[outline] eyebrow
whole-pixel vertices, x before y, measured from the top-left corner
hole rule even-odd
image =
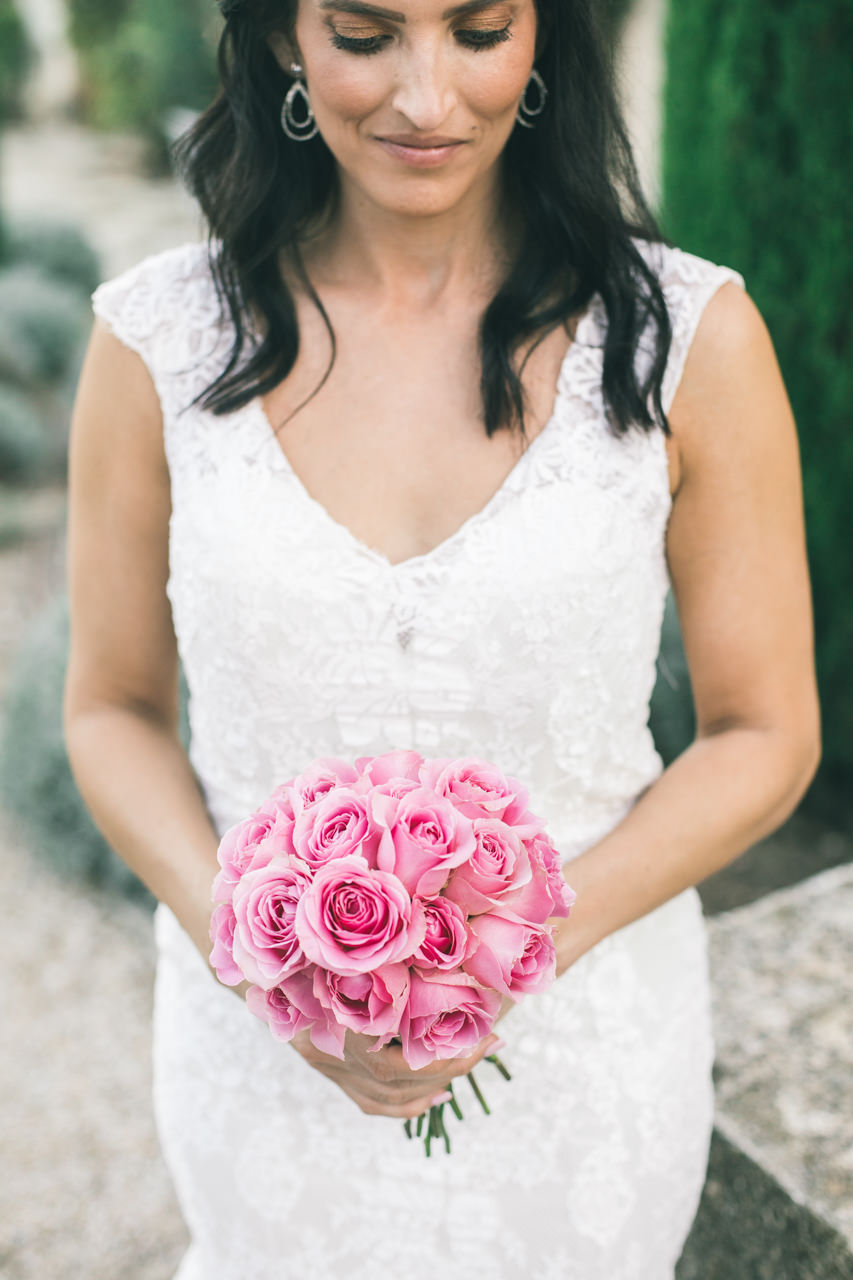
[[[406,23],[406,15],[400,12],[384,8],[357,0],[321,0],[320,9],[324,11],[329,10],[378,17],[395,22]],[[466,0],[466,2],[451,7],[443,12],[442,21],[479,11],[494,6],[500,0]]]

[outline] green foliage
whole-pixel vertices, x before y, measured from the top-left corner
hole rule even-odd
[[[848,676],[853,647],[853,558],[850,554],[849,495],[853,479],[853,433],[849,428],[853,391],[853,333],[849,314],[853,291],[853,242],[850,235],[850,157],[853,152],[853,111],[850,104],[850,69],[853,64],[853,9],[848,0],[788,0],[758,7],[750,0],[672,0],[668,26],[668,79],[665,92],[663,224],[680,246],[740,271],[771,332],[798,424],[802,449],[809,552],[814,592],[818,669],[824,714],[823,785],[840,786],[853,765],[853,685]]]
[[[84,237],[73,227],[41,220],[17,221],[11,218],[4,224],[7,267],[0,271],[0,481],[10,484],[26,484],[64,476],[66,469],[68,426],[85,344],[92,323],[88,298],[102,275],[96,255]]]
[[[9,218],[7,222],[7,246],[9,258],[17,265],[28,264],[37,268],[45,275],[76,287],[87,301],[102,278],[102,269],[98,255],[83,233],[73,225],[29,217],[26,221]]]
[[[26,264],[11,266],[0,272],[0,377],[30,387],[60,378],[79,353],[91,327],[89,308],[79,290],[73,286],[50,278],[34,266]]]
[[[16,7],[12,0],[0,0],[0,121],[18,113],[20,103],[20,94],[27,75],[32,57],[32,51]]]
[[[142,897],[146,892],[126,864],[116,857],[93,824],[74,783],[65,749],[62,720],[62,701],[69,639],[68,604],[63,596],[40,617],[24,645],[12,675],[5,702],[0,753],[0,796],[5,807],[20,821],[36,849],[62,876]]]
[[[154,902],[126,864],[112,851],[95,826],[73,780],[65,746],[62,707],[69,640],[68,602],[64,592],[43,612],[25,640],[13,670],[5,700],[0,747],[0,796],[5,807],[18,819],[31,838],[34,849],[63,876]],[[185,745],[188,740],[186,690],[182,686],[182,734]]]
[[[168,159],[169,117],[174,108],[202,109],[213,98],[218,83],[213,45],[209,37],[210,5],[204,0],[175,4],[173,0],[127,0],[118,8],[108,0],[72,0],[72,37],[78,50],[84,77],[84,109],[91,122],[101,127],[133,129],[142,132],[150,142],[152,160],[163,166]]]
[[[43,423],[30,401],[14,389],[0,383],[0,482],[5,484],[28,482],[37,478],[46,468],[49,448]]]
[[[70,38],[77,48],[84,51],[109,40],[113,35],[117,27],[126,17],[130,9],[132,0],[68,0]]]
[[[674,598],[671,592],[667,598],[662,627],[660,651],[657,664],[658,674],[652,697],[649,723],[656,747],[666,767],[691,744],[695,735],[695,718],[690,681]]]

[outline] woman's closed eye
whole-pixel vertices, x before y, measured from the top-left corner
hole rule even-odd
[[[456,41],[465,47],[475,50],[489,49],[512,38],[511,23],[507,23],[504,27],[496,29],[478,28],[457,29],[454,33]],[[378,33],[362,36],[348,35],[332,27],[330,36],[332,44],[337,48],[357,54],[368,54],[379,52],[392,38],[390,34]]]

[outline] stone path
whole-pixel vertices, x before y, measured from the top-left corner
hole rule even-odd
[[[821,1216],[844,1236],[853,1251],[853,971],[851,941],[853,914],[853,865],[837,866],[753,903],[711,919],[710,932],[716,1046],[716,1121],[718,1129],[781,1184],[795,1201]]]

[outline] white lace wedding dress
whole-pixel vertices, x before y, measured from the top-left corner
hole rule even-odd
[[[603,307],[594,299],[564,360],[551,419],[487,505],[432,551],[394,565],[332,518],[293,473],[257,400],[226,417],[184,407],[221,369],[231,339],[221,324],[204,246],[188,244],[148,258],[95,291],[93,308],[148,365],[161,399],[172,492],[168,593],[191,698],[191,759],[220,834],[318,755],[353,757],[409,746],[427,755],[486,757],[528,784],[532,803],[568,860],[613,828],[662,770],[646,724],[668,576],[663,548],[670,501],[664,438],[659,432],[615,438],[606,427],[601,398]],[[158,959],[154,1027],[155,1108],[162,1146],[193,1239],[175,1280],[436,1280],[669,1280],[694,1216],[705,1177],[713,1110],[711,1029],[705,929],[697,893],[692,888],[593,948],[545,993],[525,998],[500,1023],[511,1084],[484,1064],[478,1074],[493,1109],[486,1118],[463,1085],[464,1123],[451,1119],[452,1156],[406,1140],[399,1120],[367,1116],[215,981],[169,909],[156,911]],[[721,283],[741,276],[679,250],[648,247],[665,289],[675,334],[663,394],[670,406],[702,308]]]

